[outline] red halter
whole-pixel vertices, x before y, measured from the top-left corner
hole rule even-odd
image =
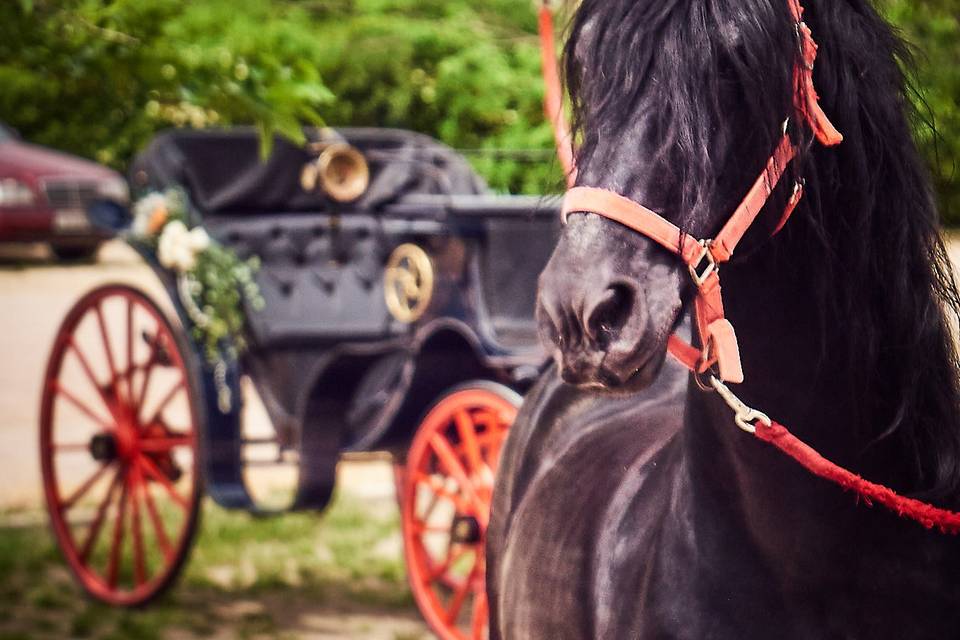
[[[797,151],[785,127],[782,139],[768,161],[764,170],[715,239],[699,240],[683,233],[678,227],[650,209],[612,191],[590,187],[571,187],[565,197],[562,212],[564,223],[570,213],[594,213],[618,222],[648,237],[679,256],[687,265],[698,292],[695,302],[695,316],[702,349],[697,349],[676,336],[671,337],[668,346],[670,353],[693,372],[703,374],[715,367],[721,381],[736,383],[744,381],[735,330],[725,317],[721,293],[719,266],[730,259],[736,247],[767,202]],[[818,104],[812,77],[817,48],[810,31],[801,18],[803,10],[798,0],[787,0],[796,21],[796,35],[803,54],[794,71],[795,109],[824,145],[834,145],[842,142],[842,135],[835,129]],[[555,135],[562,162],[571,180],[575,173],[570,137],[561,110],[561,92],[553,47],[552,16],[545,5],[540,16],[546,86],[545,109],[555,128]],[[798,182],[774,233],[783,228],[802,197],[802,185]]]
[[[901,516],[948,533],[960,533],[960,514],[900,495],[885,486],[870,482],[831,462],[790,433],[788,429],[741,401],[723,382],[741,383],[743,375],[735,331],[724,315],[718,266],[731,258],[738,244],[766,204],[790,162],[797,156],[797,150],[786,130],[763,172],[717,236],[710,240],[698,240],[682,232],[678,227],[650,209],[612,191],[589,187],[575,187],[576,173],[571,136],[562,112],[562,90],[556,63],[552,16],[545,0],[540,11],[540,29],[546,91],[545,108],[547,117],[553,124],[559,159],[568,177],[569,188],[561,211],[565,223],[568,214],[580,212],[594,213],[620,223],[646,236],[680,257],[688,267],[698,292],[695,302],[695,313],[702,350],[672,335],[667,346],[671,354],[694,373],[704,374],[716,366],[716,375],[711,374],[708,379],[710,385],[735,413],[734,420],[741,429],[778,448],[814,474],[862,496],[867,504],[879,503]],[[796,24],[796,34],[802,55],[794,70],[794,108],[822,144],[833,147],[844,139],[820,108],[813,82],[813,70],[818,48],[808,27],[802,20],[803,8],[798,0],[786,0]],[[802,197],[802,184],[797,183],[774,234],[783,228]]]

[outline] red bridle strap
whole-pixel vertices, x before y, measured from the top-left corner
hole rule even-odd
[[[678,227],[655,212],[634,201],[609,190],[591,187],[572,187],[565,195],[561,212],[562,221],[565,225],[570,213],[593,213],[617,222],[654,240],[669,251],[679,255],[688,265],[697,262],[701,256],[703,247],[696,239],[683,233]]]
[[[742,238],[754,222],[782,177],[786,168],[796,155],[796,149],[788,135],[784,135],[761,175],[757,179],[745,198],[713,241],[709,243],[697,240],[652,210],[630,199],[609,190],[591,187],[573,187],[566,193],[561,214],[564,224],[571,213],[595,213],[619,223],[652,239],[668,250],[680,256],[689,267],[696,267],[704,258],[704,247],[718,264],[728,261]],[[800,198],[795,192],[777,228],[781,229]]]
[[[570,213],[594,213],[617,222],[653,240],[683,260],[698,290],[695,302],[695,315],[702,351],[673,335],[667,346],[673,356],[692,371],[703,374],[716,365],[721,380],[738,384],[744,380],[735,330],[725,317],[718,266],[729,260],[740,241],[760,213],[796,152],[788,135],[784,134],[783,138],[758,179],[714,240],[698,240],[650,209],[610,190],[588,187],[573,187],[566,193],[561,214],[565,224]],[[803,191],[797,186],[777,228],[781,229],[799,201]]]

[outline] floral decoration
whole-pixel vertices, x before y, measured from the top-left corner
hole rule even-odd
[[[243,260],[232,250],[213,240],[202,226],[190,226],[188,198],[181,189],[170,189],[162,193],[153,192],[136,201],[130,233],[134,239],[145,244],[154,250],[160,264],[176,274],[178,295],[192,322],[194,335],[203,345],[207,359],[213,365],[223,367],[223,355],[235,359],[247,346],[243,330],[245,322],[244,302],[254,309],[262,309],[264,302],[253,276],[261,264],[256,256]]]

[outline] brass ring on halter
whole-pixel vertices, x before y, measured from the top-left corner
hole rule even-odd
[[[695,382],[700,390],[707,393],[714,393],[715,389],[711,386],[710,386],[709,382],[704,380],[704,376],[708,374],[704,373],[701,373],[697,371],[693,371],[693,377]],[[709,379],[714,377],[712,373],[709,373]]]
[[[716,392],[712,382],[713,379],[720,379],[720,376],[717,364],[715,363],[702,371],[698,369],[692,372],[695,381],[700,390],[709,393]],[[707,362],[709,357],[706,347],[703,352],[702,362]]]

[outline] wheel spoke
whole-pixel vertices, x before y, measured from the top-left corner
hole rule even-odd
[[[112,348],[110,343],[102,310],[101,303],[99,302],[94,306],[101,337],[111,374],[111,382],[117,381],[118,376],[118,370],[114,358]]]
[[[477,436],[474,423],[466,409],[456,412],[454,418],[461,441],[465,450],[466,458],[468,462],[475,472],[483,472],[484,469],[489,470],[489,468],[483,460],[481,454],[477,440]]]
[[[85,564],[96,542],[103,524],[107,509],[112,501],[114,494],[122,479],[122,470],[118,469],[103,499],[98,507],[95,517],[88,530],[86,538],[78,554],[81,562]]]
[[[104,474],[110,467],[112,463],[103,463],[68,499],[62,502],[59,508],[63,511],[67,511],[81,498],[86,494],[89,490]]]
[[[65,387],[57,382],[52,382],[53,388],[57,394],[62,396],[66,399],[85,415],[106,430],[113,431],[114,427],[108,421],[96,414],[87,404],[82,401],[74,394]]]
[[[136,585],[142,585],[146,580],[145,554],[143,544],[141,501],[136,489],[142,484],[142,477],[138,467],[133,467],[130,480],[131,525],[133,545],[134,570]]]
[[[181,496],[176,490],[169,478],[161,471],[156,466],[150,458],[141,454],[138,459],[140,465],[147,474],[162,485],[173,500],[185,511],[189,511],[189,505],[186,499]]]
[[[432,533],[437,533],[450,534],[450,527],[446,527],[435,525],[429,525],[423,521],[419,521],[414,523],[414,531],[419,534]]]
[[[67,342],[69,348],[73,351],[81,365],[81,367],[89,381],[96,390],[108,411],[110,407],[110,402],[104,391],[104,390],[93,371],[86,356],[72,335]]]
[[[425,509],[421,515],[422,522],[428,521],[434,510],[439,502],[440,494],[434,491],[430,497],[430,501]],[[414,516],[416,515],[414,511]]]
[[[470,591],[474,570],[471,570],[470,575],[464,580],[462,584],[457,587],[455,591],[449,607],[446,612],[446,620],[451,625],[455,624],[458,616],[465,600]]]
[[[69,453],[72,452],[89,452],[89,443],[59,443],[51,445],[53,449],[59,452]]]
[[[442,436],[435,433],[429,442],[441,463],[446,469],[457,481],[461,490],[466,496],[469,502],[472,502],[478,509],[482,509],[481,502],[474,489],[463,466],[447,440]]]
[[[452,545],[448,549],[447,556],[443,563],[434,568],[430,576],[430,581],[435,581],[449,571],[454,564],[470,550],[470,548],[464,545],[460,545],[458,549],[454,551]]]
[[[481,589],[475,595],[473,606],[473,614],[471,628],[472,636],[475,640],[479,640],[484,637],[483,631],[488,622],[489,615],[486,594],[485,590]]]
[[[134,306],[133,299],[127,299],[127,312],[126,317],[127,321],[126,344],[127,365],[126,369],[128,376],[131,375],[134,368],[133,324]]]
[[[466,511],[469,505],[462,496],[452,492],[444,486],[443,482],[435,476],[428,476],[418,471],[414,480],[417,484],[425,484],[436,495],[441,496],[454,504],[455,508],[459,511]]]
[[[160,338],[159,327],[157,334],[150,342],[148,356],[143,366],[143,378],[141,383],[139,392],[136,397],[135,402],[135,406],[141,406],[145,400],[151,378],[152,372],[156,363],[157,350]]]
[[[145,453],[166,453],[177,447],[188,447],[193,445],[193,439],[190,435],[180,434],[172,434],[166,437],[148,438],[144,438],[140,444],[140,450]]]
[[[152,413],[151,417],[143,422],[143,424],[150,424],[156,421],[162,413],[163,411],[181,389],[185,389],[184,379],[182,377],[167,393]],[[143,402],[143,398],[141,397],[139,401],[141,409]]]
[[[118,505],[118,510],[114,524],[112,539],[112,546],[110,552],[107,569],[107,580],[111,588],[116,588],[118,580],[118,572],[120,563],[122,559],[122,549],[124,541],[126,512],[126,508],[128,499],[129,477],[129,472],[125,479],[122,487]]]
[[[141,476],[141,481],[140,486],[149,517],[152,522],[157,542],[162,552],[169,562],[173,558],[173,551],[165,531],[164,526],[150,492],[146,480]]]

